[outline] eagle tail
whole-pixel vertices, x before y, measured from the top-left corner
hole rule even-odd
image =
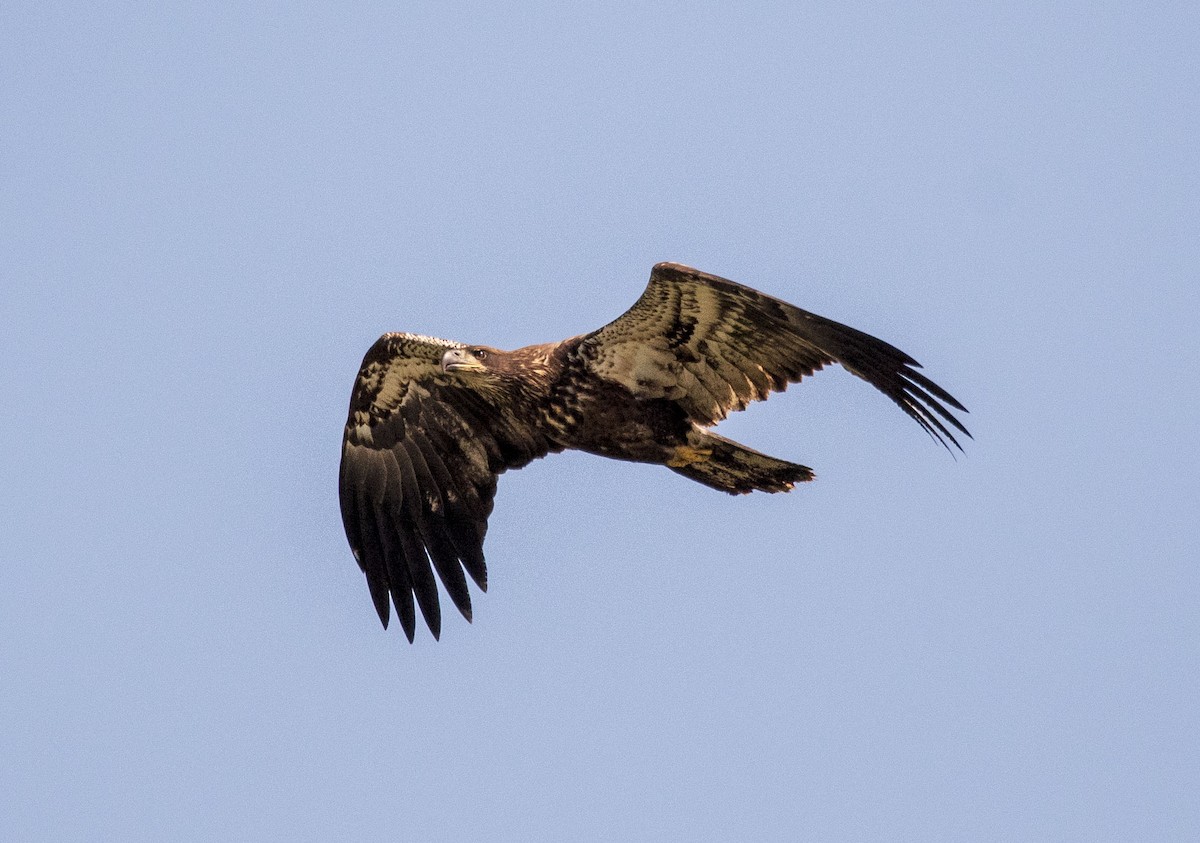
[[[689,434],[687,446],[678,448],[675,457],[666,464],[674,471],[690,479],[715,489],[732,494],[745,494],[756,490],[774,493],[790,491],[796,483],[811,481],[815,476],[810,468],[768,456],[712,432],[696,429]]]

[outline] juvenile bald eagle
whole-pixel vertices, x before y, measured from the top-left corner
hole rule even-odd
[[[572,448],[617,459],[663,465],[699,483],[732,494],[785,491],[814,477],[810,468],[767,456],[707,430],[728,415],[835,362],[874,385],[943,445],[961,447],[950,429],[970,435],[947,407],[966,412],[956,399],[916,370],[920,364],[888,343],[733,282],[674,263],[655,265],[646,290],[629,311],[598,330],[558,342],[507,351],[404,333],[386,333],[367,351],[353,389],[343,443],[338,491],[345,531],[385,629],[391,601],[410,642],[415,632],[414,597],[435,639],[440,635],[441,618],[434,569],[458,610],[470,621],[471,605],[464,569],[483,591],[488,583],[482,547],[499,474],[549,454]]]

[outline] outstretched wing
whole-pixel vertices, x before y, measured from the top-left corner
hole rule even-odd
[[[440,370],[443,353],[461,344],[420,336],[395,333],[382,335],[365,356],[353,390],[343,442],[339,486],[342,520],[352,550],[367,579],[374,604],[385,628],[389,619],[389,595],[409,641],[415,634],[414,597],[435,639],[440,635],[440,612],[434,568],[455,605],[469,621],[471,605],[464,569],[483,591],[488,583],[482,547],[500,473],[546,453],[533,432],[482,399],[479,394]]]
[[[671,262],[654,266],[647,289],[631,309],[610,324],[584,337],[579,350],[595,374],[620,383],[642,398],[666,398],[677,402],[698,425],[712,425],[754,400],[761,400],[829,364],[837,363],[876,386],[945,447],[948,442],[962,449],[950,428],[971,436],[948,408],[967,412],[957,400],[918,371],[919,364],[904,352],[868,334],[811,313],[737,283]]]

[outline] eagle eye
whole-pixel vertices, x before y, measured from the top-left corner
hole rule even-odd
[[[481,349],[472,349],[471,354],[478,360],[482,361],[487,358],[488,354],[485,350]]]

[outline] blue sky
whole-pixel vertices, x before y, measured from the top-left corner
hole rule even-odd
[[[0,310],[0,838],[17,840],[640,839],[1182,839],[1200,836],[1200,615],[1197,342],[1200,193],[1200,16],[1188,4],[606,4],[14,4],[0,10]],[[441,642],[381,630],[341,529],[336,498],[338,450],[351,383],[365,349],[384,330],[405,330],[506,347],[562,338],[601,326],[632,304],[657,260],[677,260],[745,283],[898,344],[971,409],[968,452],[954,461],[881,395],[837,369],[722,423],[721,433],[816,469],[818,481],[787,495],[728,498],[659,469],[562,454],[503,477],[486,545],[491,590],[475,597],[475,623],[448,614]]]

